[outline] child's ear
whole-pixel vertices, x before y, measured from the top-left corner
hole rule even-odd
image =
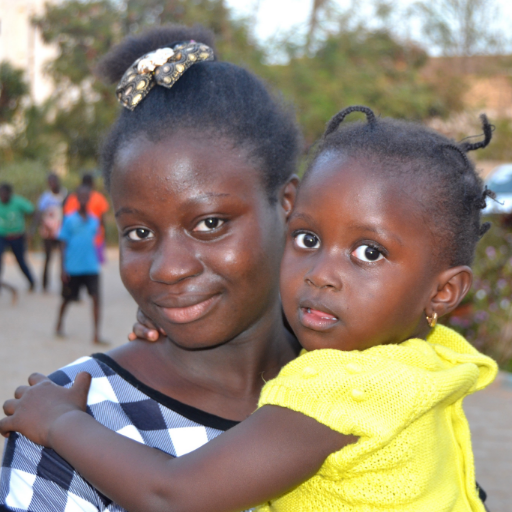
[[[446,270],[440,273],[437,280],[437,287],[425,311],[427,316],[431,316],[435,312],[439,318],[452,311],[457,307],[468,292],[471,287],[473,276],[471,268],[467,266],[458,266]]]
[[[285,215],[285,219],[287,220],[292,210],[295,203],[298,188],[300,180],[294,173],[286,183],[281,189],[279,199],[280,204],[283,210]]]

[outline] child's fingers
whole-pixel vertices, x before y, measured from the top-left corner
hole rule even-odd
[[[46,376],[40,373],[36,372],[30,375],[28,379],[30,386],[33,386],[43,381],[48,380],[50,380]]]
[[[92,379],[91,375],[86,372],[80,372],[76,377],[71,389],[75,395],[79,398],[80,402],[85,405],[87,401],[87,397],[90,387]]]
[[[21,398],[28,388],[29,390],[30,388],[30,386],[24,385],[17,387],[14,393],[14,397],[17,399]]]
[[[0,420],[0,433],[3,437],[7,437],[9,436],[9,432],[14,431],[14,427],[13,420],[11,417],[7,417]]]
[[[18,399],[9,399],[4,402],[3,406],[3,410],[6,416],[12,416],[14,413],[16,409],[17,405],[19,401]]]
[[[136,338],[140,338],[149,341],[157,341],[159,337],[158,331],[154,329],[150,329],[139,323],[135,323],[133,327],[133,332]]]

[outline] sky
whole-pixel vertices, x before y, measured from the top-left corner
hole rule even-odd
[[[262,41],[270,37],[278,31],[288,29],[300,25],[305,26],[309,18],[313,0],[226,0],[226,3],[233,8],[235,15],[248,16],[252,16],[256,13],[257,24],[254,28],[254,33],[257,38]],[[512,2],[509,0],[495,0],[501,11],[503,28],[509,31],[512,24]],[[396,5],[406,6],[414,2],[411,0],[394,0],[393,4]],[[336,0],[336,3],[342,8],[346,8],[351,4],[350,0]],[[363,2],[358,2],[359,5]]]

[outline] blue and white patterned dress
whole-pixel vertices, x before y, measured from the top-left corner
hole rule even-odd
[[[196,449],[238,423],[218,417],[177,401],[145,385],[104,353],[80,359],[49,376],[54,382],[65,387],[71,386],[77,374],[83,371],[90,373],[93,377],[89,394],[87,411],[99,422],[119,434],[178,457]],[[19,434],[12,433],[6,443],[0,477],[0,510],[12,512],[120,512],[125,510],[102,494],[84,479],[63,459],[52,450],[33,443]]]

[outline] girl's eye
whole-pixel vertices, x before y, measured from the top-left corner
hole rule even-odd
[[[362,261],[369,262],[374,262],[379,260],[384,257],[382,252],[378,249],[372,246],[368,245],[361,245],[353,251],[353,255],[358,259]]]
[[[219,228],[223,225],[225,221],[218,218],[212,217],[203,220],[197,224],[193,231],[198,232],[209,232]]]
[[[148,229],[144,228],[137,228],[131,230],[127,233],[127,237],[131,240],[133,241],[137,241],[146,240],[154,238],[154,234]]]
[[[294,236],[296,245],[301,248],[308,249],[318,249],[320,246],[320,242],[319,238],[315,235],[311,233],[300,233]]]

